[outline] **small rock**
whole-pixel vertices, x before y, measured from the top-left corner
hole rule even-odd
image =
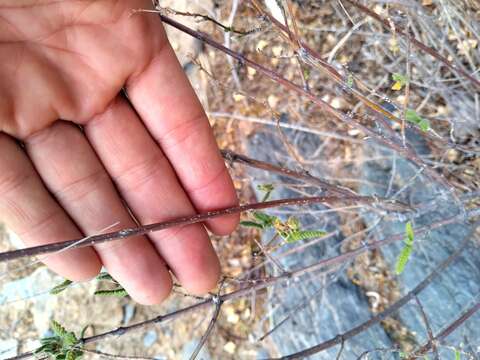
[[[200,340],[198,339],[194,339],[185,344],[182,350],[182,359],[190,359],[190,358],[192,354],[195,350]],[[196,358],[200,360],[209,360],[212,358],[211,357],[208,351],[208,349],[205,344],[200,351]]]
[[[133,317],[135,313],[135,306],[131,304],[127,304],[123,306],[123,314],[124,312],[123,321],[122,319],[123,324],[128,324]]]
[[[152,346],[156,341],[158,337],[158,335],[155,330],[150,330],[144,335],[143,339],[143,343],[144,347],[148,348]]]
[[[33,298],[32,307],[33,321],[37,329],[39,334],[44,334],[48,331],[50,320],[57,303],[57,297],[49,295],[48,291],[63,280],[62,279],[44,267],[38,269],[29,276],[9,283],[4,284],[0,296],[0,305],[9,304],[10,308],[15,308],[21,310],[25,309],[25,302],[19,300]]]
[[[234,354],[236,349],[236,344],[230,341],[225,344],[223,348],[224,350],[225,351],[230,354]]]
[[[0,340],[0,359],[5,359],[16,356],[17,354],[18,345],[18,341],[14,339],[9,339],[7,340]]]

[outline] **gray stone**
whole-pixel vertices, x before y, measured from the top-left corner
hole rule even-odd
[[[422,175],[415,177],[418,171],[413,165],[404,159],[392,157],[392,152],[385,150],[381,150],[368,146],[366,149],[368,157],[388,159],[366,162],[363,171],[364,184],[361,189],[362,194],[369,195],[390,196],[410,182],[409,187],[396,198],[411,204],[431,203],[431,207],[412,220],[415,229],[462,213],[463,209],[448,190],[436,185],[429,179]],[[480,251],[473,243],[463,253],[461,257],[451,265],[431,284],[419,296],[434,332],[438,332],[461,314],[466,307],[480,295]],[[414,252],[404,271],[397,279],[405,293],[412,289],[431,272],[455,250],[458,244],[470,232],[470,227],[466,219],[430,232],[423,236],[415,236]],[[426,341],[425,326],[417,306],[413,302],[400,311],[400,317],[404,325],[417,336],[419,343]],[[475,316],[449,337],[448,343],[455,346],[470,340],[478,343],[480,336],[479,317]],[[393,220],[380,223],[376,230],[378,238],[385,238],[392,234],[404,232],[406,219]],[[382,252],[387,262],[391,264],[393,270],[397,257],[403,246],[401,241],[382,248]],[[408,134],[411,141],[419,154],[430,154],[427,145],[416,136]],[[392,189],[388,194],[386,193],[392,173],[393,168],[396,174]],[[375,219],[365,216],[367,223],[372,224]]]
[[[56,307],[58,298],[54,296],[49,296],[48,291],[63,280],[62,278],[56,275],[43,266],[27,277],[7,283],[3,284],[0,294],[0,305],[4,305],[13,308],[22,310],[26,304],[20,299],[32,299],[32,306],[33,322],[40,335],[48,331],[50,319]]]
[[[157,332],[154,330],[149,330],[148,333],[147,331],[143,337],[143,343],[144,347],[148,348],[152,346],[157,340],[158,336]]]
[[[284,323],[270,335],[279,353],[285,355],[310,347],[334,337],[367,320],[371,317],[366,296],[347,278],[344,268],[329,274],[319,273],[310,274],[282,286],[278,286],[271,290],[269,303],[271,314],[268,327],[273,329],[278,323]],[[248,142],[248,155],[258,159],[295,168],[296,164],[292,161],[280,139],[273,133],[265,131],[254,135]],[[302,251],[277,260],[288,271],[316,263],[320,259],[340,254],[339,243],[344,237],[340,232],[334,237],[317,243]],[[345,342],[342,354],[344,359],[354,358],[367,349],[392,346],[388,336],[380,326],[374,326],[367,331]],[[295,214],[305,228],[332,231],[338,229],[339,219],[333,212],[319,214],[315,212],[326,208],[322,204],[302,209],[294,209]],[[309,134],[285,131],[301,157],[307,159],[322,145],[317,137]],[[249,174],[254,177],[254,185],[268,182],[293,182],[288,179],[249,169]],[[341,346],[337,346],[311,357],[317,359],[334,359]],[[281,187],[274,192],[274,198],[294,197],[302,195],[292,190]],[[271,209],[267,212],[285,218],[288,207],[280,211]],[[298,247],[299,242],[282,247],[281,251],[271,254],[275,257],[280,252]],[[319,195],[318,189],[303,189],[301,191],[308,191],[310,195]],[[267,232],[261,239],[265,243],[271,239],[272,234]],[[281,271],[272,265],[268,271],[275,275]],[[318,168],[307,169],[313,174],[322,175]],[[260,192],[257,197],[262,198]]]
[[[130,321],[133,317],[135,313],[136,308],[135,307],[133,304],[128,303],[123,306],[123,316],[122,323],[125,325],[129,324]]]
[[[0,339],[0,360],[5,359],[16,356],[17,354],[18,345],[18,341],[14,339],[12,339],[4,340]]]

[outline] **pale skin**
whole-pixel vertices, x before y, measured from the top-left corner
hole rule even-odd
[[[93,234],[113,224],[109,231],[134,226],[136,221],[146,224],[204,211],[236,205],[237,200],[231,180],[218,149],[207,118],[168,41],[159,18],[153,14],[132,14],[132,9],[151,8],[151,1],[129,0],[0,0],[0,219],[29,246],[61,241]],[[135,300],[143,304],[158,304],[167,297],[172,287],[171,272],[190,293],[203,293],[215,287],[220,273],[219,263],[205,228],[217,234],[228,234],[237,226],[238,215],[209,221],[205,226],[197,224],[88,248],[77,249],[50,256],[43,261],[53,270],[66,278],[78,281],[90,279],[98,273],[102,265],[122,284]],[[129,102],[121,94],[123,87],[127,91]]]

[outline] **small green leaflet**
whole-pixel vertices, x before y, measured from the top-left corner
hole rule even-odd
[[[63,326],[56,321],[54,320],[52,320],[50,326],[53,332],[56,336],[61,337],[63,338],[67,333],[67,332]]]
[[[314,238],[318,238],[323,236],[327,234],[325,231],[313,230],[298,230],[300,231],[293,232],[288,235],[285,239],[287,243],[292,243],[303,240],[308,240]]]
[[[115,284],[117,288],[110,290],[97,290],[94,295],[102,296],[106,296],[123,297],[128,296],[127,291],[122,287],[120,285],[110,274],[106,272],[102,272],[95,278],[99,282],[109,282]],[[56,295],[60,293],[69,287],[74,283],[70,280],[66,280],[49,291],[51,295]],[[250,223],[255,224],[254,221]]]
[[[261,224],[263,228],[270,227],[271,227],[275,224],[274,223],[278,218],[275,216],[271,216],[262,212],[254,212],[253,215],[256,220]]]
[[[43,354],[52,356],[56,360],[75,360],[79,358],[83,355],[83,351],[78,348],[79,341],[74,333],[66,330],[63,326],[54,320],[52,320],[50,326],[55,336],[53,336],[40,339],[41,346],[33,352],[36,354]]]
[[[400,90],[409,82],[407,77],[401,74],[397,73],[393,73],[392,76],[392,80],[395,81],[395,82],[392,87],[392,91],[393,90],[397,91]]]
[[[63,281],[63,282],[51,289],[49,293],[52,295],[56,295],[62,292],[73,284],[74,283],[70,280],[67,279]]]
[[[94,295],[100,296],[125,297],[129,295],[126,290],[122,287],[120,285],[109,273],[103,272],[96,277],[97,281],[101,282],[104,281],[109,282],[114,284],[118,287],[117,288],[109,290],[98,290],[94,292]]]
[[[320,230],[302,230],[299,220],[295,217],[290,217],[285,221],[283,221],[277,217],[266,214],[262,212],[254,212],[253,214],[254,220],[241,221],[241,225],[248,227],[254,227],[263,230],[270,228],[274,229],[278,235],[288,243],[292,243],[303,240],[307,240],[324,236],[327,232]]]
[[[105,272],[101,272],[96,278],[96,280],[101,281],[109,281],[117,283],[115,279],[113,279],[113,278],[109,273]]]
[[[406,76],[399,73],[393,73],[392,76],[392,80],[395,81],[399,82],[403,85],[402,86],[408,83],[408,78]]]
[[[455,349],[455,360],[461,360],[461,354],[459,350]]]
[[[414,234],[413,228],[411,223],[412,222],[408,221],[405,227],[405,232],[406,236],[404,240],[404,246],[397,258],[395,269],[396,274],[399,275],[404,271],[405,267],[408,262],[412,252],[413,252]]]
[[[413,227],[410,221],[408,222],[407,223],[405,229],[406,234],[406,238],[405,240],[408,245],[413,246],[414,238],[414,234]]]
[[[255,227],[260,229],[264,229],[264,227],[260,224],[253,221],[242,221],[241,220],[240,225],[248,227]]]
[[[430,124],[428,120],[425,119],[418,115],[415,111],[411,109],[407,109],[405,113],[405,119],[409,122],[417,125],[423,132],[427,132],[430,128]]]
[[[255,227],[263,230],[264,229],[268,228],[273,227],[274,223],[279,219],[275,216],[271,216],[262,212],[254,212],[253,215],[255,221],[251,220],[241,221],[240,224],[247,227]]]
[[[94,295],[101,296],[123,297],[125,297],[129,295],[125,289],[121,288],[116,288],[118,289],[108,290],[99,290],[95,291]]]
[[[354,85],[354,78],[352,74],[350,72],[347,77],[346,83],[349,88],[352,88]]]

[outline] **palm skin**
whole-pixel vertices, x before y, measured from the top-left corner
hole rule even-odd
[[[151,6],[150,1],[78,0],[23,0],[0,0],[0,218],[29,245],[50,243],[96,233],[108,227],[109,231],[134,225],[135,221],[148,223],[233,205],[237,202],[232,183],[218,150],[206,117],[170,46],[158,16],[131,11]],[[205,292],[215,286],[219,273],[218,261],[203,225],[190,225],[182,228],[83,249],[71,250],[41,259],[53,270],[73,280],[85,280],[97,274],[102,264],[140,303],[153,304],[162,301],[171,289],[171,271],[186,289],[195,293]],[[238,217],[232,216],[209,222],[206,226],[215,234],[228,234],[237,225]],[[124,88],[129,100],[120,95]]]

